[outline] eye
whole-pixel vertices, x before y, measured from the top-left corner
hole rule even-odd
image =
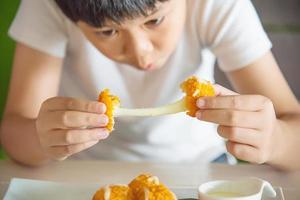
[[[162,18],[159,18],[147,21],[145,24],[149,26],[158,26],[159,25],[164,21],[165,17],[160,17]]]
[[[109,30],[97,31],[96,34],[104,37],[111,37],[117,34],[117,30],[113,29]]]

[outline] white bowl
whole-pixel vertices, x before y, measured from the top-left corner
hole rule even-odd
[[[276,193],[274,189],[269,182],[258,178],[243,178],[245,179],[233,180],[221,180],[211,181],[200,185],[198,189],[198,193],[199,199],[204,200],[230,200],[228,199],[235,200],[261,200],[263,192],[267,196],[272,197],[276,197]]]

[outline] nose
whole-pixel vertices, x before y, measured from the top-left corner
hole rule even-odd
[[[135,31],[135,33],[131,34],[129,34],[126,46],[126,54],[127,54],[129,58],[131,58],[133,63],[137,66],[141,68],[147,68],[147,65],[150,64],[151,60],[151,53],[153,52],[154,48],[154,47],[149,37],[146,33]]]

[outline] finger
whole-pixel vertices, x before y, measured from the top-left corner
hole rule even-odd
[[[104,114],[106,110],[106,105],[100,102],[92,101],[80,100],[72,98],[64,97],[55,97],[49,99],[44,102],[42,108],[43,108],[49,111],[68,110],[78,111],[85,112],[93,113]]]
[[[220,96],[235,95],[239,95],[239,94],[224,87],[220,85],[216,84],[213,85],[215,92],[216,96]]]
[[[241,95],[235,96],[237,95],[233,95],[229,96],[208,97],[199,98],[197,101],[197,106],[201,109],[232,109],[236,110],[253,111],[258,111],[263,109],[265,104],[268,100],[267,98],[260,95]]]
[[[93,127],[97,128],[104,127],[106,126],[108,122],[108,118],[106,115],[102,114],[87,113],[83,112],[71,111],[53,111],[55,112],[51,112],[47,113],[47,115],[44,120],[48,122],[49,129],[51,129],[54,127],[57,129],[75,128],[88,127]]]
[[[104,139],[108,137],[109,136],[109,132],[107,129],[103,128],[99,128],[95,129],[75,130],[62,130],[64,129],[58,130],[54,130],[48,133],[47,136],[48,146],[56,146],[67,145],[84,143],[92,141],[96,141]]]
[[[58,160],[63,160],[72,155],[80,152],[93,146],[99,142],[100,141],[92,141],[84,143],[70,145],[62,146],[58,146],[50,147],[48,151],[52,157],[53,159]]]
[[[258,149],[252,146],[228,141],[227,140],[226,145],[227,151],[237,158],[241,160],[247,161],[253,163],[261,164],[265,162],[263,155],[261,155]]]
[[[218,134],[225,139],[229,140],[232,142],[250,145],[255,147],[259,147],[260,143],[261,143],[258,130],[250,129],[236,127],[224,126],[218,126]]]
[[[261,118],[261,113],[257,112],[235,111],[237,110],[199,110],[201,111],[197,111],[196,116],[199,120],[216,123],[217,124],[227,126],[232,126],[244,128],[249,128],[258,129],[262,127],[262,123],[264,122],[257,120]]]

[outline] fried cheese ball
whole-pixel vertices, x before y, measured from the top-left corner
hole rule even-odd
[[[159,181],[158,177],[154,176],[150,174],[141,174],[129,183],[129,187],[132,189],[134,196],[136,200],[173,200],[177,199],[174,193],[171,191],[164,185]]]
[[[106,186],[101,188],[94,194],[93,199],[94,200],[134,200],[133,196],[132,191],[127,185],[108,185]]]
[[[111,132],[112,130],[113,132],[114,122],[114,110],[120,105],[120,101],[118,97],[111,94],[109,93],[111,92],[107,89],[106,89],[102,91],[99,96],[98,101],[104,103],[106,106],[106,110],[105,114],[106,114],[109,120],[109,121],[106,128]]]
[[[195,117],[197,110],[199,110],[199,109],[196,104],[197,99],[201,97],[210,96],[215,96],[215,92],[213,87],[211,83],[207,81],[199,81],[197,77],[193,76],[182,82],[180,86],[183,92],[186,94],[185,98],[185,102],[187,109],[187,114],[192,117]]]

